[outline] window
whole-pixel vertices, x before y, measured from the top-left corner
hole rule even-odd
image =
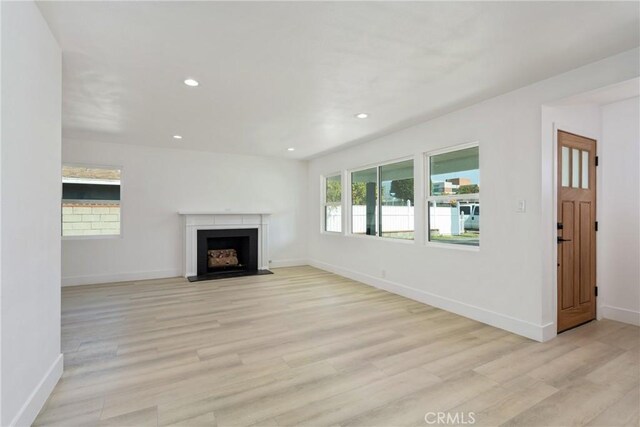
[[[377,235],[378,226],[377,203],[377,167],[351,173],[352,220],[352,233],[356,234]]]
[[[120,169],[63,165],[62,172],[62,236],[87,236],[120,235],[120,197],[121,173]]]
[[[325,178],[325,189],[324,217],[325,219],[324,226],[325,231],[332,232],[342,232],[342,204],[342,188],[341,175],[333,175]]]
[[[402,162],[380,166],[381,215],[380,224],[381,236],[413,240],[414,236],[414,193],[413,160],[410,160]]]
[[[351,177],[352,212],[352,233],[410,240],[414,239],[414,195],[413,160],[404,161],[352,172]]]
[[[479,146],[470,147],[428,156],[428,162],[429,190],[427,200],[429,241],[462,245],[479,246],[480,232],[480,211]]]

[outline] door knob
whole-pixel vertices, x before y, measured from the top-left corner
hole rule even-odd
[[[565,239],[561,237],[557,237],[557,243],[569,242],[572,240],[570,239]]]

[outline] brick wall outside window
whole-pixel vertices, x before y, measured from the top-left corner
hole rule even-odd
[[[117,203],[92,203],[69,201],[63,201],[62,208],[62,236],[105,235],[120,235],[120,205]]]

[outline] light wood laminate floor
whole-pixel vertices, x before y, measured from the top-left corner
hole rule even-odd
[[[226,426],[427,426],[424,417],[427,412],[473,415],[477,425],[559,426],[564,425],[639,425],[640,347],[639,328],[612,321],[592,322],[543,344],[310,267],[277,269],[274,275],[192,283],[180,278],[64,288],[62,292],[62,337],[65,362],[64,374],[34,424],[39,425],[97,425],[132,426],[155,425]]]

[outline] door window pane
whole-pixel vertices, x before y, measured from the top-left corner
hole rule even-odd
[[[429,235],[429,240],[435,242],[447,243],[474,246],[479,246],[480,230],[480,202],[476,199],[472,199],[466,200],[462,199],[460,200],[438,200],[430,201],[428,207]]]
[[[584,190],[589,188],[589,152],[587,151],[582,151],[582,179],[581,186]]]
[[[377,235],[378,225],[377,200],[378,187],[377,186],[377,167],[351,173],[352,218],[352,233],[356,234]]]
[[[475,194],[479,193],[479,147],[471,147],[473,148],[464,149],[437,155],[430,156],[430,194],[433,196],[439,196],[465,194]]]
[[[570,163],[569,148],[563,145],[561,152],[562,151],[562,187],[569,187],[570,172],[569,169],[570,169],[569,165]]]
[[[579,188],[580,184],[579,180],[580,178],[580,150],[574,148],[572,151],[572,188]]]
[[[414,181],[413,160],[406,161],[380,166],[381,213],[380,224],[381,236],[388,237],[413,240],[414,236]]]

